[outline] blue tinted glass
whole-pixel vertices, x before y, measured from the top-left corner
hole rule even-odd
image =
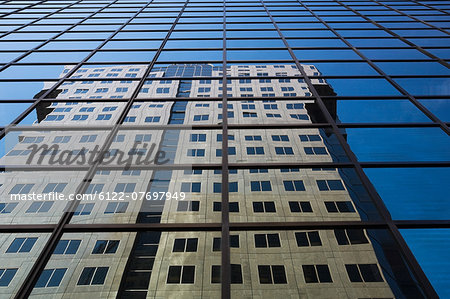
[[[116,240],[110,240],[108,243],[107,247],[105,251],[105,253],[110,254],[112,254],[116,252],[119,245],[120,241]]]
[[[66,254],[76,254],[77,251],[81,242],[81,240],[71,240],[68,247],[66,251]]]
[[[348,137],[348,141],[352,150],[356,155],[360,161],[449,161],[450,138],[439,128],[375,128],[373,129],[347,129]]]
[[[24,243],[21,249],[20,248],[20,252],[27,252],[31,251],[31,250],[33,246],[37,240],[37,238],[27,238],[27,239]]]
[[[283,181],[284,187],[286,191],[294,191],[294,186],[292,181]]]
[[[442,220],[447,219],[450,212],[450,201],[448,195],[450,192],[450,186],[447,182],[450,172],[450,168],[383,168],[379,169],[363,169],[366,173],[388,208],[394,219],[403,220],[411,219],[424,220],[434,220],[432,219]]]
[[[346,100],[338,101],[337,107],[339,118],[343,123],[348,122],[349,123],[354,122],[358,123],[371,122],[428,122],[432,121],[408,100],[391,100]]]
[[[41,288],[46,286],[49,279],[52,274],[54,269],[45,269],[41,274],[37,282],[36,283],[35,287],[37,288]]]
[[[93,276],[96,269],[95,267],[85,267],[83,270],[77,283],[77,285],[87,285],[91,284],[91,281]]]
[[[9,285],[16,273],[18,269],[5,269],[2,274],[0,271],[0,277],[1,275],[0,281],[0,285],[1,287],[5,287]]]
[[[95,245],[92,252],[94,254],[102,254],[106,248],[107,242],[106,240],[98,240]]]
[[[57,245],[54,251],[54,254],[64,254],[65,251],[69,242],[69,240],[60,240]]]
[[[445,122],[449,122],[450,120],[450,100],[448,99],[430,99],[428,100],[420,100],[421,104],[422,104],[436,116],[441,120]]]
[[[6,251],[7,253],[14,252],[14,253],[19,251],[19,249],[22,245],[25,242],[26,238],[17,238],[13,240],[13,241],[9,247]]]
[[[213,186],[213,192],[216,193],[221,193],[221,183],[214,183]]]
[[[92,285],[100,285],[104,283],[109,267],[98,267],[92,280]]]
[[[415,229],[401,230],[401,232],[411,250],[436,291],[441,298],[450,298],[450,290],[448,287],[448,281],[450,281],[450,252],[448,249],[450,246],[450,229],[423,229],[419,230]]]
[[[192,192],[200,192],[201,190],[201,183],[192,183]]]
[[[64,268],[60,269],[55,269],[55,270],[49,282],[48,283],[47,287],[55,287],[59,286],[67,269],[68,268]]]

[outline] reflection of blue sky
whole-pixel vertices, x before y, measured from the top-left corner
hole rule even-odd
[[[401,232],[425,273],[437,292],[440,298],[450,298],[450,290],[449,286],[450,276],[450,229],[425,229],[423,230],[401,230]]]
[[[360,161],[450,161],[449,151],[450,147],[450,138],[439,128],[353,128],[345,130],[348,134],[348,142],[352,150],[356,155]]]
[[[43,82],[0,82],[0,95],[2,99],[32,99],[36,94],[42,90],[44,86]],[[2,106],[5,104],[1,104]]]
[[[430,122],[432,121],[408,100],[396,100],[388,99],[386,100],[339,100],[337,105],[339,120],[343,123],[356,123],[373,122],[377,123],[398,122]]]
[[[450,101],[447,99],[429,99],[425,100],[418,101],[420,102],[435,115],[441,120],[445,122],[450,122]]]
[[[5,126],[11,123],[14,119],[18,117],[20,113],[29,107],[32,103],[13,103],[11,104],[1,104],[0,115],[0,126]],[[17,132],[11,132],[5,137],[0,140],[0,158],[13,147],[17,142],[17,136],[20,134]],[[32,124],[36,118],[32,111],[31,115],[27,116],[21,124]]]
[[[364,169],[395,219],[448,219],[450,208],[449,169],[439,168],[404,168],[400,169]],[[450,140],[439,128],[386,129],[346,129],[349,145],[361,161],[449,161]],[[402,231],[402,232],[431,281],[442,297],[450,297],[450,292],[447,284],[450,279],[449,262],[450,230]],[[428,118],[409,102],[400,100],[352,101],[341,100],[337,106],[339,119],[343,122],[429,122]],[[286,50],[237,51],[231,48],[268,47],[284,47],[281,39],[258,41],[258,37],[280,37],[271,24],[266,24],[266,31],[227,31],[227,37],[255,38],[255,40],[228,40],[228,60],[292,59]],[[350,49],[328,50],[304,50],[298,49],[293,51],[299,60],[316,59],[354,59],[362,62],[322,63],[313,63],[323,75],[375,75],[375,71]],[[222,41],[168,40],[166,49],[189,48],[194,50],[181,52],[163,51],[158,61],[173,61],[180,60],[194,61],[222,60],[222,51],[195,51],[195,48],[222,48]],[[278,24],[292,47],[341,47],[346,46],[338,39],[319,39],[314,37],[334,37],[330,31],[306,30],[310,28],[324,28],[323,23],[295,24],[300,30],[283,30],[294,25],[287,23]],[[400,95],[385,79],[329,79],[328,81],[338,95],[354,96],[369,95]],[[80,49],[86,52],[34,53],[20,62],[79,62],[102,41],[54,41],[41,49]],[[163,32],[120,32],[103,48],[108,49],[156,49],[167,34]],[[390,75],[450,74],[448,70],[436,62],[399,62],[393,63],[375,62],[383,71]],[[450,78],[404,79],[395,78],[397,82],[410,93],[417,95],[433,95],[450,94]],[[36,78],[43,79],[58,78],[64,65],[9,68],[0,74],[0,78]],[[0,82],[0,98],[5,99],[29,99],[43,89],[43,82]],[[369,59],[429,59],[425,55],[414,49],[360,49]],[[155,51],[134,51],[130,52],[99,52],[89,60],[94,62],[111,61],[152,61]],[[41,42],[26,42],[14,43],[15,39],[46,40],[57,33],[30,33],[14,33],[6,37],[7,42],[2,43],[2,50],[29,50]],[[353,38],[348,40],[355,47],[370,47],[407,46],[402,41],[395,39],[373,39]],[[0,115],[1,126],[7,125],[31,104],[25,103],[12,104],[1,104]],[[444,121],[450,121],[450,100],[421,100],[423,104]],[[113,32],[69,32],[60,36],[57,40],[74,39],[106,39]],[[171,38],[222,38],[222,31],[173,32]],[[450,39],[436,38],[407,38],[420,46],[450,46]],[[386,32],[379,30],[338,30],[342,35],[356,37],[385,36]],[[187,24],[194,19],[180,19],[179,29],[206,28],[211,25]],[[0,53],[0,63],[6,63],[23,53]],[[445,59],[450,58],[448,49],[428,49],[431,53]],[[296,17],[280,17],[293,12],[280,12],[275,21],[299,21]],[[418,23],[383,23],[387,26],[425,26]],[[30,124],[37,118],[34,111],[21,124]],[[250,28],[258,25],[244,25],[230,24],[228,28]],[[247,13],[231,12],[236,16],[242,16],[241,21],[247,20]],[[0,140],[0,157],[4,154],[6,145]],[[334,28],[344,27],[348,28],[349,24],[331,23]],[[371,23],[358,23],[360,27],[375,28]],[[173,16],[175,15],[152,12],[153,16]],[[323,20],[330,21],[343,17],[327,16]],[[186,15],[205,15],[211,12],[199,13],[186,12]],[[118,38],[134,38],[136,41],[117,41]],[[260,21],[270,21],[262,11]],[[160,39],[152,41],[140,41],[142,37]],[[12,133],[7,138],[17,139],[18,133]],[[217,13],[217,20],[222,21],[221,13]],[[59,20],[43,19],[47,23]],[[133,28],[144,28],[147,23]],[[115,29],[118,25],[111,25],[109,29]],[[412,32],[400,32],[407,35]],[[222,24],[215,27],[221,29]],[[444,260],[447,264],[442,266]]]
[[[400,220],[414,219],[419,220],[438,219],[442,220],[447,219],[450,214],[449,196],[450,192],[450,186],[447,181],[450,176],[450,168],[391,168],[381,169],[369,168],[364,170],[368,176],[387,206],[393,219]]]

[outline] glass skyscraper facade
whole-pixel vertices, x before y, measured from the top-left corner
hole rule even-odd
[[[447,285],[449,278],[449,157],[449,5],[446,1],[404,0],[326,0],[182,1],[160,0],[35,0],[31,1],[0,1],[0,109],[1,113],[0,188],[0,298],[276,298],[450,298]]]

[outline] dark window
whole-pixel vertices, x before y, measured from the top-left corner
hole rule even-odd
[[[183,182],[181,185],[181,192],[201,192],[201,183],[199,182]]]
[[[283,265],[258,265],[258,269],[259,279],[261,284],[286,284],[287,282],[285,271],[285,269]]]
[[[104,283],[109,267],[85,267],[82,272],[77,283],[77,285],[100,285],[104,284]]]
[[[342,180],[317,180],[316,182],[318,187],[320,191],[330,191],[341,190],[345,190],[345,189],[341,181]]]
[[[288,135],[272,135],[272,141],[287,141],[285,142],[289,141],[289,139]]]
[[[304,191],[306,190],[304,184],[302,180],[293,180],[291,181],[283,181],[285,191]]]
[[[230,235],[230,248],[239,248],[239,235]],[[213,251],[221,251],[221,238],[219,237],[215,237],[217,238],[213,238]]]
[[[80,244],[81,244],[81,240],[60,240],[57,245],[53,253],[54,254],[76,254]]]
[[[273,233],[275,234],[256,234],[254,235],[255,245],[256,248],[260,248],[277,247],[281,247],[279,235],[278,233]]]
[[[184,284],[185,283],[187,284],[194,283],[195,271],[195,266],[169,266],[168,276],[167,279],[167,283],[172,283],[179,284],[180,282]]]
[[[355,212],[355,211],[351,202],[349,201],[344,201],[328,202],[329,201],[325,202],[325,206],[328,212],[331,213],[344,213]]]
[[[186,239],[183,238],[179,239],[175,239],[174,241],[173,252],[197,252],[198,238],[188,238]]]
[[[193,142],[205,142],[206,140],[206,134],[191,134],[190,137],[190,141]]]
[[[35,237],[31,238],[15,238],[6,251],[6,253],[23,253],[30,252],[32,248],[37,240],[37,239],[38,238]]]
[[[229,182],[229,192],[238,192],[238,182]],[[216,183],[213,183],[213,192],[216,193],[221,193],[222,189],[222,184],[218,182],[214,182]]]
[[[365,234],[363,229],[335,229],[334,232],[337,242],[340,245],[350,245],[361,244],[365,244],[369,243],[369,242]]]
[[[270,201],[271,202],[267,201],[263,202],[253,202],[253,210],[255,213],[259,213],[266,212],[274,213],[276,212],[275,203]]]
[[[14,277],[18,269],[16,268],[7,268],[9,269],[2,268],[4,269],[0,269],[0,287],[5,287],[9,286],[10,283]]]
[[[188,201],[184,200],[186,201],[178,201],[177,211],[179,212],[188,211],[199,211],[199,201]]]
[[[298,247],[318,246],[322,245],[319,233],[318,231],[312,231],[310,232],[295,232],[295,235]]]
[[[251,191],[272,191],[271,185],[270,181],[251,181]]]
[[[347,264],[345,265],[350,281],[353,282],[383,282],[383,278],[381,276],[378,266],[375,264]]]
[[[59,268],[55,269],[47,269],[43,270],[38,280],[35,285],[35,288],[54,287],[58,287],[60,284],[62,280],[67,269],[68,268]]]
[[[310,203],[305,201],[297,202],[289,201],[289,203],[290,211],[294,213],[304,212],[305,213],[309,213],[313,212],[312,209],[311,205]]]
[[[328,154],[325,148],[326,147],[304,147],[304,150],[307,155],[326,155]]]
[[[229,202],[229,212],[239,212],[239,203],[237,202]],[[221,211],[221,202],[213,202],[213,210],[214,212],[218,212]]]
[[[294,153],[292,147],[275,147],[275,151],[277,155],[293,155]]]
[[[321,137],[318,135],[299,135],[299,137],[302,142],[315,141],[321,141]]]
[[[231,264],[231,283],[234,284],[241,284],[243,283],[242,274],[242,269],[240,264]],[[212,265],[211,283],[219,283],[221,282],[221,278],[220,274],[221,270],[221,266],[219,265]]]
[[[264,148],[262,147],[247,147],[246,150],[247,154],[250,155],[264,155]]]
[[[302,265],[305,281],[307,283],[331,283],[332,281],[331,275],[329,270],[328,265]]]

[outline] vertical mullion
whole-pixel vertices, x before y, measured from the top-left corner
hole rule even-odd
[[[227,95],[227,58],[226,25],[226,8],[227,1],[223,0],[223,52],[222,75],[222,177],[221,184],[222,188],[221,199],[221,223],[221,297],[223,299],[227,299],[231,298],[231,274],[230,255],[229,210],[229,181],[228,158],[228,118]]]

